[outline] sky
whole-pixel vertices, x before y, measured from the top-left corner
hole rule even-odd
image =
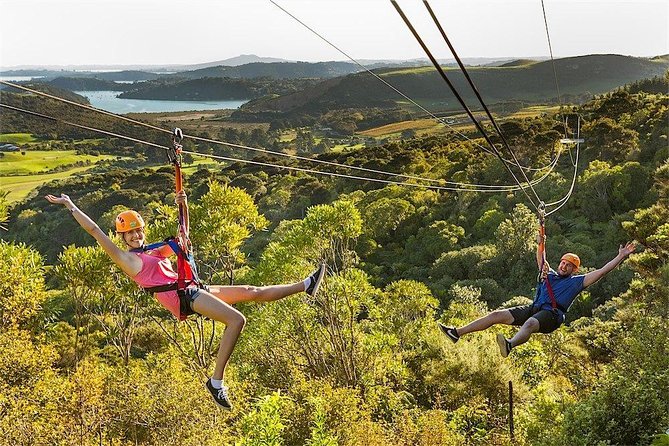
[[[0,0],[0,68],[32,65],[174,65],[210,62],[247,54],[310,62],[347,59],[267,0]],[[607,53],[647,57],[669,53],[669,0],[544,0],[554,57]],[[540,0],[430,0],[431,5],[461,57],[548,57],[549,50]],[[389,0],[274,0],[355,59],[412,59],[426,57],[402,21]],[[438,59],[449,59],[451,55],[420,0],[397,0]]]

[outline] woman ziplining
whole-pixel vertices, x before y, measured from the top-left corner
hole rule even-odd
[[[505,309],[496,310],[460,328],[438,323],[441,330],[453,343],[457,342],[463,335],[487,329],[497,324],[512,325],[521,327],[513,337],[507,340],[501,333],[496,336],[502,357],[507,357],[512,349],[528,341],[534,332],[551,333],[563,324],[570,306],[582,291],[602,278],[616,267],[635,251],[635,243],[629,242],[619,247],[618,255],[599,269],[583,275],[575,275],[582,264],[577,254],[567,253],[561,257],[557,271],[552,269],[546,259],[545,244],[546,239],[543,216],[541,212],[539,232],[537,236],[537,263],[539,270],[539,284],[532,304]]]
[[[175,201],[179,208],[179,236],[164,242],[146,245],[144,229],[146,224],[140,214],[133,210],[122,211],[116,218],[115,225],[117,234],[127,246],[128,250],[121,249],[105,234],[97,224],[74,204],[68,195],[62,194],[58,197],[50,194],[45,197],[50,203],[63,205],[71,212],[75,219],[98,243],[111,259],[124,273],[145,290],[153,294],[159,302],[179,320],[183,322],[189,315],[197,314],[225,324],[226,328],[220,342],[213,374],[204,384],[218,406],[230,410],[231,406],[227,388],[224,384],[224,374],[228,361],[246,321],[243,315],[231,305],[242,302],[269,302],[278,300],[304,291],[312,297],[316,294],[325,275],[326,267],[324,263],[303,281],[287,284],[257,287],[244,285],[231,286],[217,285],[205,286],[200,282],[190,249],[188,237],[189,227],[187,196],[181,187],[180,156],[170,159],[176,165],[177,191]],[[177,255],[177,272],[173,269],[169,256]],[[175,149],[181,148],[175,142]]]

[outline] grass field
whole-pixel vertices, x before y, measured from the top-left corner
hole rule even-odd
[[[194,173],[202,167],[206,167],[212,169],[221,168],[222,164],[214,160],[209,158],[199,157],[193,157],[195,158],[194,162],[189,164],[182,167],[182,175],[188,176]]]
[[[406,130],[414,130],[418,136],[422,136],[444,134],[450,131],[465,132],[473,131],[474,127],[466,114],[462,113],[452,113],[443,118],[450,124],[446,125],[439,124],[434,118],[428,118],[396,122],[356,133],[361,136],[380,138],[393,138],[401,136],[401,133]],[[500,116],[494,112],[495,120],[499,123],[514,119],[519,119],[536,117],[546,114],[551,115],[559,112],[560,107],[556,105],[537,105],[524,108],[508,116]],[[488,122],[487,117],[481,112],[475,112],[477,119],[484,122]]]
[[[558,113],[561,107],[557,106],[547,106],[532,106],[524,108],[512,114],[509,118],[525,118],[539,116],[544,113],[551,114]]]
[[[28,175],[62,166],[71,165],[79,161],[88,161],[95,163],[104,160],[116,158],[114,156],[108,155],[101,155],[97,156],[87,155],[76,155],[74,150],[68,150],[64,151],[27,151],[25,156],[18,152],[3,152],[4,156],[0,158],[0,176],[7,175]]]
[[[9,192],[7,199],[10,203],[23,200],[29,195],[31,191],[45,183],[55,180],[66,178],[72,175],[84,172],[94,166],[83,166],[74,168],[64,171],[55,173],[31,175],[13,176],[0,176],[0,189]]]
[[[341,152],[345,150],[353,150],[362,149],[365,145],[361,143],[353,145],[343,144],[336,145],[331,148],[331,152],[337,153]]]
[[[380,73],[380,77],[386,76],[395,75],[420,74],[434,72],[435,68],[432,66],[423,66],[421,67],[417,67],[403,68],[391,71]],[[441,66],[444,71],[454,70],[456,68]]]
[[[20,144],[32,142],[37,141],[31,134],[25,133],[6,133],[4,134],[0,134],[0,142],[5,143]]]
[[[367,130],[359,133],[361,135],[371,137],[385,137],[395,135],[400,135],[403,131],[408,130],[420,131],[419,130],[431,129],[439,125],[434,119],[418,119],[420,120],[404,121],[393,123]]]
[[[289,142],[294,140],[297,136],[297,131],[295,130],[286,130],[281,133],[279,140],[281,142]]]
[[[4,156],[0,160],[0,189],[9,192],[7,199],[10,203],[22,200],[28,196],[33,189],[47,182],[64,178],[87,171],[100,161],[117,158],[115,156],[109,155],[94,156],[90,155],[76,155],[74,149],[65,151],[28,151],[25,156],[17,152],[4,152]],[[61,166],[71,165],[77,162],[90,160],[92,165],[76,167],[58,172],[48,173],[36,173]]]

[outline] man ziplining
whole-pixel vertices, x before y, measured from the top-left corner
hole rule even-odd
[[[599,280],[615,268],[635,250],[636,246],[633,241],[619,247],[618,255],[601,268],[583,275],[575,275],[580,266],[580,259],[576,254],[566,253],[561,258],[557,271],[551,269],[546,259],[545,246],[545,237],[542,220],[537,240],[538,246],[536,256],[541,278],[533,303],[529,305],[497,310],[466,325],[458,328],[438,323],[441,330],[451,341],[456,342],[465,334],[485,330],[497,324],[513,325],[521,327],[511,339],[506,339],[502,333],[496,335],[502,357],[507,357],[512,349],[528,341],[534,332],[550,333],[556,330],[565,320],[565,316],[576,297],[586,288]]]

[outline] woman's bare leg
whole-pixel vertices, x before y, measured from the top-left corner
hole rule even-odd
[[[288,284],[265,286],[259,287],[243,285],[237,286],[218,286],[220,285],[209,286],[210,293],[226,303],[232,305],[241,302],[268,302],[278,300],[297,293],[305,291],[305,284],[301,281],[292,284]]]
[[[502,324],[511,325],[515,319],[507,308],[503,310],[497,310],[492,312],[487,315],[476,320],[460,328],[456,328],[458,336],[470,333],[484,330],[496,324]]]
[[[218,380],[222,379],[229,359],[241,332],[246,322],[245,317],[237,310],[225,302],[208,292],[200,290],[199,294],[192,304],[192,309],[198,313],[210,319],[224,323],[226,328],[220,342],[216,363],[212,378]]]

